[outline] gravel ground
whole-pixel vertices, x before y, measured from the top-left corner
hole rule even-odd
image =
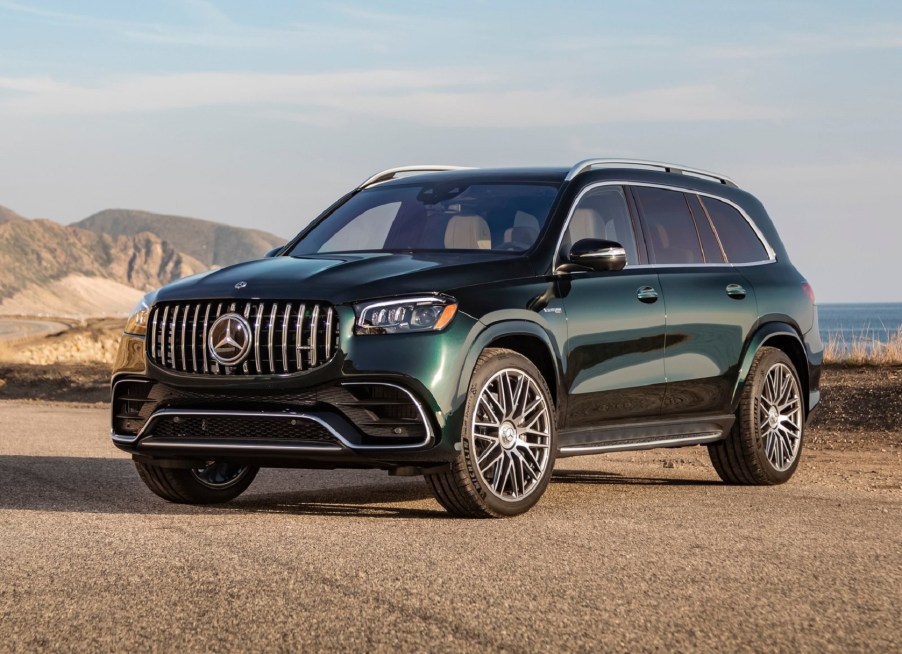
[[[144,489],[127,457],[108,444],[108,409],[67,381],[43,384],[26,371],[7,377],[6,396],[29,378],[33,395],[82,402],[0,401],[0,651],[134,649],[149,651],[307,650],[338,651],[675,651],[896,652],[902,650],[902,447],[898,369],[837,369],[825,373],[824,407],[808,433],[809,444],[797,475],[786,485],[770,488],[729,487],[718,482],[702,447],[563,459],[542,502],[525,516],[512,520],[476,521],[447,518],[417,478],[393,478],[374,471],[263,470],[247,494],[222,508],[201,508],[166,504]]]

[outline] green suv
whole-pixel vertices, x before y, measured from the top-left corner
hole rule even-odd
[[[452,514],[475,517],[512,516],[529,510],[544,493],[559,457],[637,449],[706,445],[717,474],[727,483],[768,485],[787,481],[798,466],[807,418],[817,404],[822,351],[813,291],[791,262],[763,205],[725,176],[678,166],[643,161],[594,159],[566,168],[497,169],[415,166],[382,171],[334,203],[288,244],[264,258],[186,278],[147,295],[130,317],[118,351],[112,382],[112,440],[132,455],[141,478],[154,493],[172,502],[211,503],[234,499],[248,487],[261,466],[319,468],[381,468],[395,475],[423,475],[438,501]]]

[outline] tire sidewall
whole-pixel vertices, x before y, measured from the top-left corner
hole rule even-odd
[[[461,458],[466,470],[468,480],[473,490],[490,512],[502,516],[511,516],[524,513],[537,503],[544,493],[550,481],[556,458],[557,444],[557,419],[554,404],[546,381],[534,364],[522,355],[512,351],[500,351],[485,360],[474,371],[469,384],[464,411],[462,431],[460,436]],[[549,458],[542,478],[530,493],[519,501],[506,501],[499,498],[486,486],[477,468],[469,432],[480,392],[489,379],[501,370],[513,368],[529,375],[543,394],[549,414],[550,431],[549,446]]]
[[[743,410],[741,418],[745,421],[745,428],[749,436],[752,452],[758,465],[770,483],[777,484],[784,483],[792,477],[799,464],[802,454],[805,432],[804,401],[799,375],[793,363],[785,353],[775,348],[764,348],[758,360],[753,378],[750,397]],[[758,424],[759,403],[766,379],[769,371],[778,364],[783,364],[790,370],[794,379],[802,407],[803,414],[801,423],[799,444],[796,455],[790,467],[782,471],[777,469],[767,458],[764,439]]]

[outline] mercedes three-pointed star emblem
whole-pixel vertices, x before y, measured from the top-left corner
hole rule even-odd
[[[242,316],[236,313],[226,313],[215,320],[210,329],[208,343],[212,357],[221,364],[227,366],[233,366],[238,365],[244,361],[250,351],[252,342],[251,328],[247,320]]]

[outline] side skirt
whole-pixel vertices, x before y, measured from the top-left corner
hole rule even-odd
[[[558,434],[559,451],[557,457],[564,457],[606,452],[648,449],[663,447],[679,447],[711,443],[725,438],[735,422],[735,416],[731,414],[716,416],[675,420],[666,420],[575,430],[561,430]]]

